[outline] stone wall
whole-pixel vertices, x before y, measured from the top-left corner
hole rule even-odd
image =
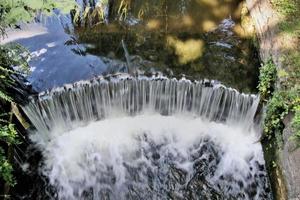
[[[280,24],[280,18],[272,7],[271,3],[267,0],[246,0],[247,7],[254,22],[260,47],[260,56],[263,62],[266,62],[270,57],[278,68],[284,68],[280,59],[284,53],[284,42],[286,42],[280,33],[278,25]],[[277,164],[279,164],[280,174],[279,176],[277,172],[272,174],[277,174],[276,178],[272,177],[271,180],[277,180],[277,183],[271,183],[277,187],[275,193],[276,199],[288,200],[300,200],[300,148],[295,149],[294,141],[289,139],[293,135],[291,127],[291,113],[284,120],[285,128],[283,132],[283,143],[281,149],[277,149],[276,155],[277,159]],[[277,188],[281,186],[283,181],[285,188]],[[277,83],[276,87],[280,89],[280,83]],[[282,177],[282,181],[280,177]]]
[[[294,141],[290,140],[290,136],[291,137],[293,133],[291,129],[291,124],[292,114],[290,114],[285,118],[284,123],[286,128],[284,129],[283,134],[283,148],[279,153],[279,159],[281,162],[281,164],[283,175],[285,179],[286,186],[288,193],[288,199],[295,200],[300,200],[300,148],[296,149],[296,145]]]
[[[277,14],[273,10],[271,5],[268,0],[246,0],[247,6],[255,25],[257,37],[258,37],[260,45],[260,54],[262,61],[266,62],[270,58],[272,58],[276,65],[281,67],[281,63],[279,58],[281,53],[281,46],[283,41],[280,41],[279,30],[277,25],[279,24],[280,20]]]

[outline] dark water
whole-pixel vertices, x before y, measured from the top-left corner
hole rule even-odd
[[[179,77],[183,74],[192,79],[201,79],[205,78],[218,80],[231,87],[247,92],[256,92],[258,59],[250,38],[245,38],[240,23],[241,2],[237,0],[222,1],[218,0],[138,0],[124,1],[128,6],[126,12],[119,8],[122,2],[115,0],[111,10],[111,16],[103,23],[90,23],[82,22],[80,26],[73,27],[70,16],[56,17],[42,20],[49,33],[17,41],[29,48],[33,52],[40,54],[31,60],[32,72],[30,80],[35,88],[39,91],[84,79],[89,79],[98,75],[126,71],[126,67],[119,62],[126,62],[121,42],[123,39],[131,58],[131,64],[139,68],[140,72],[148,74],[159,71],[167,75]]]

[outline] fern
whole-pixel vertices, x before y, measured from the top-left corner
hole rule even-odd
[[[11,44],[7,45],[0,45],[0,110],[1,108],[0,116],[0,143],[7,146],[18,144],[17,132],[14,126],[11,122],[10,117],[5,114],[1,113],[7,111],[11,102],[13,102],[15,94],[10,94],[12,88],[17,87],[14,80],[16,76],[29,73],[28,61],[29,55],[28,51],[20,45],[16,44]],[[33,21],[37,13],[39,14],[48,15],[52,14],[55,9],[59,9],[61,13],[65,13],[70,12],[70,10],[78,6],[75,0],[0,0],[0,41],[2,36],[5,36],[5,30],[9,27],[14,27],[19,23]],[[0,178],[12,187],[16,183],[12,173],[13,171],[12,161],[4,155],[7,153],[0,145]]]
[[[13,101],[11,97],[10,97],[0,90],[0,99],[1,99],[8,102],[12,102]]]
[[[16,182],[12,173],[13,172],[13,168],[10,162],[6,159],[4,151],[0,146],[0,177],[7,183],[11,186],[13,186],[17,183]]]

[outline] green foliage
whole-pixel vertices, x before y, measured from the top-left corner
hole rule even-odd
[[[10,162],[6,159],[5,154],[2,148],[0,148],[0,177],[7,183],[11,186],[12,186],[16,184],[16,182],[13,175],[13,168]]]
[[[272,136],[275,131],[280,129],[281,127],[282,129],[282,120],[284,117],[288,112],[289,108],[287,104],[285,103],[285,99],[283,93],[281,92],[275,92],[273,96],[269,101],[267,105],[267,109],[265,121],[264,126],[264,132],[269,139],[271,139]]]
[[[297,80],[299,85],[300,75],[300,46],[298,45],[300,41],[300,0],[271,0],[275,8],[279,13],[281,17],[281,21],[279,24],[280,31],[284,41],[287,40],[287,43],[284,56],[283,63],[288,69],[290,76],[288,84],[294,85]]]
[[[6,94],[4,92],[0,91],[0,99],[1,99],[8,102],[12,102],[12,98]]]
[[[11,7],[9,11],[5,15],[5,19],[4,19],[7,24],[15,24],[20,21],[23,21],[28,22],[32,20],[32,17],[28,11],[27,13],[27,9],[26,11],[23,5],[23,7],[18,7],[19,6],[15,7]]]
[[[7,94],[7,89],[13,86],[14,80],[12,76],[16,74],[25,74],[29,73],[29,69],[27,61],[29,58],[29,54],[27,50],[23,47],[17,44],[10,44],[6,45],[1,45],[0,48],[0,101],[6,101],[10,102],[14,99],[8,95],[10,94]]]
[[[75,0],[0,0],[0,35],[4,36],[6,27],[13,27],[19,23],[32,21],[37,14],[51,15],[54,9],[59,9],[63,13],[68,12],[77,5]],[[14,76],[18,74],[24,74],[29,73],[28,68],[29,53],[25,48],[17,44],[0,45],[0,106],[1,110],[8,102],[12,102],[14,97],[9,95],[7,92],[9,88],[13,87],[14,81]],[[6,119],[0,119],[0,139],[1,143],[5,144],[7,148],[11,145],[18,144],[17,137],[17,132],[13,124],[12,124]],[[5,155],[7,153],[7,149],[0,147],[0,177],[7,183],[12,186],[16,183],[12,174],[13,170],[12,165]],[[1,117],[4,113],[0,113]]]
[[[274,85],[277,77],[276,74],[277,74],[276,69],[276,67],[272,61],[273,60],[270,60],[260,68],[259,82],[258,89],[262,99],[265,100],[266,100],[271,96],[274,89]]]
[[[283,124],[283,120],[286,115],[290,112],[294,112],[296,110],[296,117],[293,120],[293,127],[297,130],[296,133],[298,136],[299,132],[299,113],[297,113],[298,112],[300,99],[299,100],[300,88],[295,87],[290,90],[279,90],[275,92],[274,93],[271,99],[268,101],[267,108],[266,116],[264,124],[264,132],[268,139],[271,139],[276,131],[281,133],[283,128],[284,128]]]
[[[298,102],[298,106],[297,104],[294,108],[295,115],[292,121],[292,126],[294,133],[293,137],[291,138],[294,139],[297,143],[299,148],[300,146],[300,102]],[[300,101],[300,98],[298,98],[298,101]]]
[[[18,144],[17,136],[17,132],[14,126],[15,125],[10,123],[5,125],[0,126],[0,140],[10,145],[14,144]]]
[[[75,0],[0,0],[0,37],[5,35],[5,30],[8,26],[14,28],[19,23],[33,21],[37,15],[51,15],[55,9],[59,9],[61,13],[66,13],[75,7],[78,6]],[[23,47],[17,44],[10,44],[8,45],[0,45],[0,106],[1,112],[8,108],[9,108],[8,104],[14,101],[14,96],[8,94],[8,90],[12,87],[14,87],[14,77],[17,75],[29,73],[28,67],[29,55],[28,51]],[[9,146],[18,144],[17,132],[14,126],[4,113],[0,113],[0,139],[2,146],[0,146],[0,176],[8,185],[13,186],[16,182],[12,173],[13,169],[10,158],[5,157],[10,152]]]
[[[30,54],[28,50],[24,47],[16,43],[11,43],[9,44],[8,44],[0,46],[0,61],[2,68],[1,67],[0,70],[6,70],[2,67],[7,66],[18,67],[11,70],[7,72],[14,73],[23,73],[28,74],[29,72],[29,66],[27,62],[30,58]],[[7,68],[5,69],[8,70]]]
[[[271,2],[273,5],[281,14],[286,15],[290,15],[295,13],[296,11],[297,13],[297,4],[296,0],[271,0]]]
[[[282,21],[279,25],[280,30],[284,32],[284,33],[289,35],[294,36],[300,35],[300,21],[296,20],[295,21],[293,20],[285,20],[287,21]],[[299,17],[296,17],[296,19],[298,18],[299,20]]]
[[[9,88],[13,87],[14,81],[14,76],[18,74],[25,74],[29,72],[28,67],[27,61],[29,58],[29,54],[27,50],[23,47],[17,44],[10,44],[8,45],[1,45],[0,48],[0,107],[1,111],[0,116],[0,139],[2,146],[0,146],[0,178],[4,180],[8,185],[13,186],[16,182],[12,173],[13,171],[12,163],[10,161],[5,155],[8,151],[8,147],[12,145],[18,144],[17,136],[17,132],[14,126],[8,118],[10,118],[9,115],[2,113],[6,108],[9,108],[8,104],[14,101],[14,97],[9,95],[7,91]]]
[[[12,173],[13,172],[13,168],[11,163],[6,158],[4,149],[1,146],[0,148],[0,177],[7,183],[12,186],[16,183]],[[7,124],[0,124],[0,141],[6,143],[7,145],[11,145],[18,144],[18,141],[17,132],[13,124],[9,123]]]
[[[295,112],[295,116],[292,125],[296,135],[292,138],[298,141],[300,146],[300,133],[299,106],[300,102],[299,97],[300,91],[300,87],[298,83],[300,74],[299,69],[297,71],[297,67],[294,67],[292,71],[288,73],[287,71],[282,69],[277,72],[276,67],[271,60],[261,67],[260,72],[258,89],[262,98],[262,100],[267,101],[267,108],[265,120],[264,125],[264,129],[265,137],[271,140],[274,136],[278,145],[282,144],[282,136],[281,134],[284,127],[283,120],[289,112]],[[277,80],[277,76],[284,81],[281,84],[281,89],[275,89],[275,83]],[[294,61],[290,61],[292,66],[296,66]]]
[[[17,44],[11,44],[7,45],[1,45],[0,48],[0,103],[1,113],[13,100],[13,96],[10,96],[7,92],[10,87],[13,87],[14,81],[13,75],[28,73],[28,66],[27,61],[29,58],[29,54],[25,48]],[[14,126],[8,118],[10,118],[8,114],[0,113],[0,138],[1,144],[5,144],[2,146],[4,147],[0,146],[0,178],[4,180],[8,185],[13,186],[16,182],[13,175],[13,169],[12,165],[5,155],[9,146],[13,145],[18,144],[17,136],[17,132]]]
[[[51,15],[55,9],[59,9],[63,13],[68,13],[72,9],[77,6],[78,6],[75,0],[1,0],[0,5],[0,30],[4,36],[5,28],[9,26],[12,27],[17,24],[21,22],[31,22],[37,15],[42,14],[47,15]]]
[[[285,73],[279,73],[278,76],[283,76],[283,80],[280,84],[284,89],[288,93],[294,93],[298,94],[293,100],[290,104],[286,103],[291,108],[290,111],[294,112],[294,117],[292,120],[292,127],[295,134],[292,139],[296,140],[299,147],[300,147],[300,94],[299,90],[300,86],[300,46],[298,45],[300,41],[300,0],[271,0],[272,4],[279,13],[281,15],[282,21],[279,25],[279,27],[283,36],[293,42],[289,42],[283,58],[283,64],[285,67]]]

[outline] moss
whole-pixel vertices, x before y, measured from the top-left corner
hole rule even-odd
[[[15,185],[16,182],[15,179],[13,175],[13,169],[12,164],[8,158],[7,158],[5,150],[3,147],[0,147],[0,178],[2,178],[5,182],[6,183],[11,186]],[[5,143],[7,145],[5,146],[18,144],[18,139],[17,132],[13,124],[8,122],[6,124],[5,120],[0,120],[3,122],[1,123],[0,124],[0,141]]]
[[[262,145],[264,153],[265,163],[266,161],[266,166],[269,176],[271,184],[273,194],[276,199],[287,199],[287,193],[286,188],[284,185],[284,180],[283,176],[282,171],[278,162],[279,152],[280,147],[278,144],[278,142],[275,137],[271,139],[263,141],[263,145]]]
[[[260,70],[259,83],[258,88],[263,101],[267,102],[267,108],[265,120],[264,125],[264,136],[269,140],[275,138],[278,146],[282,146],[282,138],[281,134],[284,127],[283,120],[289,112],[295,112],[295,117],[293,120],[293,127],[296,134],[293,138],[300,142],[300,105],[299,107],[300,99],[299,95],[300,93],[300,87],[297,83],[292,85],[291,82],[298,82],[297,77],[299,76],[299,72],[295,71],[289,74],[283,69],[277,71],[275,66],[271,59],[267,63],[262,66]],[[285,82],[280,89],[275,90],[275,83],[277,80],[277,78],[284,78]],[[294,73],[295,77],[292,76]]]
[[[294,138],[300,141],[300,116],[299,118],[300,112],[300,98],[299,96],[300,92],[300,88],[297,84],[294,87],[286,89],[278,89],[274,91],[270,98],[267,102],[267,108],[265,120],[264,125],[264,129],[265,137],[269,139],[275,137],[279,145],[281,142],[281,137],[280,133],[282,133],[284,127],[283,120],[289,112],[294,112],[295,116],[292,123],[293,125],[293,129],[296,133]],[[260,84],[262,88],[267,88],[265,85],[264,87],[261,80]],[[271,84],[267,83],[267,87]]]
[[[294,108],[295,114],[295,115],[292,121],[292,127],[295,133],[294,134],[292,138],[292,139],[296,141],[297,145],[297,147],[300,147],[300,105],[296,105]],[[300,98],[298,98],[298,102],[300,99]],[[297,103],[299,104],[299,102]]]
[[[264,124],[264,131],[266,137],[267,135],[268,139],[270,139],[274,136],[276,136],[278,142],[278,134],[274,134],[277,132],[283,129],[283,125],[282,121],[285,115],[288,114],[289,107],[285,102],[285,98],[282,92],[275,92],[271,99],[268,101],[267,108],[266,116]]]
[[[297,5],[297,0],[271,0],[272,5],[276,8],[277,11],[283,15],[288,15],[295,14],[297,11],[298,10]]]

